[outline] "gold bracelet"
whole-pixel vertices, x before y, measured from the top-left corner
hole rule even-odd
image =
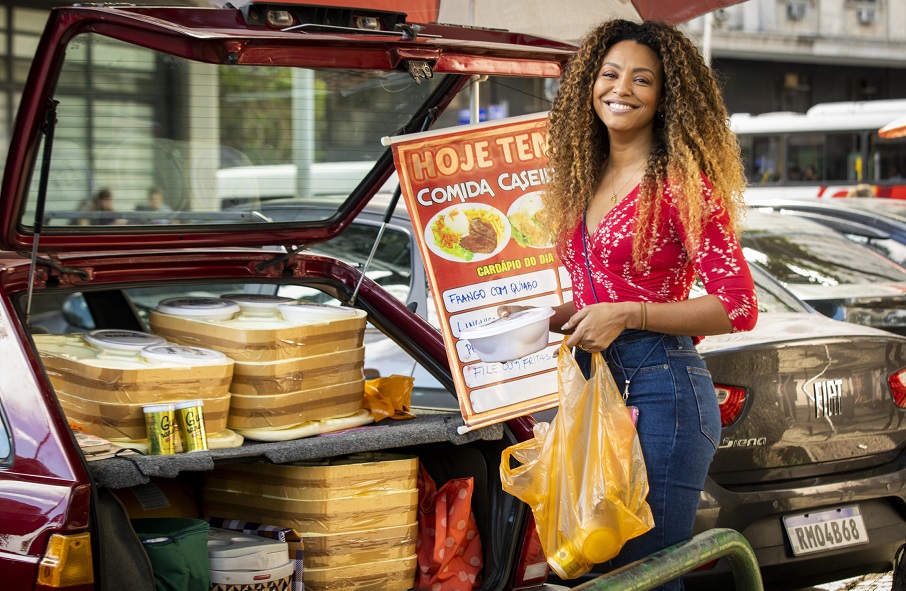
[[[645,302],[640,302],[641,308],[641,317],[640,330],[646,330],[647,320],[647,310]]]

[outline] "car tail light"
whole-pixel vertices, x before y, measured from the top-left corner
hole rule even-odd
[[[726,427],[734,423],[741,415],[746,402],[747,394],[746,389],[735,387],[715,384],[720,410],[721,421],[722,427]]]
[[[529,514],[526,525],[519,560],[516,565],[512,586],[514,590],[540,586],[546,582],[549,570],[539,537],[536,529],[533,515]]]
[[[888,377],[888,383],[891,389],[891,394],[896,405],[901,408],[906,408],[906,368],[902,368]]]
[[[93,589],[93,566],[90,533],[85,533],[67,535],[61,534],[53,534],[50,538],[46,552],[38,567],[37,590],[45,590],[65,588],[69,591],[77,589]]]

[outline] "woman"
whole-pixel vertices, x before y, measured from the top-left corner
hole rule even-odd
[[[575,355],[587,376],[593,354],[603,354],[621,391],[628,389],[627,404],[639,407],[638,430],[649,475],[649,496],[656,527],[628,542],[611,566],[618,567],[690,538],[698,501],[721,431],[718,403],[710,375],[693,345],[703,336],[752,329],[758,314],[753,282],[738,242],[737,226],[743,207],[741,193],[746,184],[738,145],[728,126],[728,117],[714,76],[687,37],[666,23],[614,20],[598,26],[586,38],[565,71],[550,117],[548,154],[552,180],[543,199],[562,262],[571,274],[574,300],[557,308],[550,329],[568,334],[567,345],[580,348]],[[696,274],[700,277],[709,295],[687,299]],[[682,589],[680,579],[661,588]],[[516,307],[501,307],[501,316],[515,311]]]

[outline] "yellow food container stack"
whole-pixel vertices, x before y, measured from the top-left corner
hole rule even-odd
[[[142,406],[160,403],[197,399],[203,400],[205,430],[211,435],[226,430],[230,399],[229,387],[233,370],[233,361],[221,353],[210,349],[175,345],[158,336],[127,330],[96,330],[92,332],[56,335],[37,334],[33,337],[45,368],[68,420],[81,426],[89,433],[115,441],[138,441],[146,439],[145,419]]]
[[[232,394],[229,422],[230,427],[251,438],[250,432],[263,429],[284,430],[308,422],[350,415],[361,411],[364,393],[364,351],[363,342],[366,313],[355,309],[304,303],[275,296],[243,294],[211,298],[179,298],[162,301],[149,315],[152,331],[177,343],[208,347],[221,352],[234,360],[235,366],[230,390]]]
[[[417,458],[388,454],[363,454],[322,461],[280,465],[265,463],[236,465],[219,468],[206,476],[203,492],[204,513],[212,516],[271,524],[296,530],[304,537],[302,543],[290,543],[290,555],[301,546],[304,550],[304,585],[313,591],[353,591],[364,588],[374,591],[403,591],[411,588],[415,578],[417,526]]]

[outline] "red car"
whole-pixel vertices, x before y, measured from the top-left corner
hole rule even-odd
[[[4,589],[144,589],[153,582],[129,578],[145,564],[144,554],[111,492],[164,478],[189,486],[218,466],[264,460],[279,464],[379,450],[416,455],[437,483],[464,476],[474,477],[473,508],[484,548],[479,588],[490,591],[543,585],[548,572],[526,508],[500,489],[498,470],[501,449],[531,434],[527,423],[519,420],[458,434],[463,419],[457,412],[414,409],[415,420],[385,422],[381,428],[283,441],[245,440],[244,444],[173,456],[137,455],[87,462],[71,427],[100,426],[118,429],[120,420],[93,406],[81,408],[58,387],[60,376],[38,353],[52,337],[108,329],[149,333],[156,305],[171,295],[255,294],[278,287],[279,296],[345,305],[366,312],[370,326],[397,342],[417,366],[453,390],[441,334],[393,296],[393,268],[363,269],[305,249],[340,234],[393,173],[393,161],[381,137],[460,123],[475,91],[486,118],[542,111],[549,108],[553,84],[574,48],[559,42],[501,31],[407,22],[404,14],[363,9],[303,6],[277,2],[234,9],[89,5],[52,10],[35,56],[11,140],[0,200],[0,359],[0,566]],[[255,206],[273,195],[334,204],[322,215],[295,222],[272,221]]]

